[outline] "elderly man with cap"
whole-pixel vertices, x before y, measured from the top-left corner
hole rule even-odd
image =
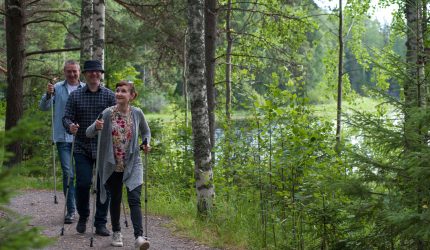
[[[87,138],[85,133],[87,128],[95,121],[100,113],[106,108],[115,105],[115,96],[113,92],[101,85],[101,78],[104,71],[100,62],[95,60],[90,60],[84,62],[84,67],[82,72],[86,80],[85,86],[71,93],[65,107],[65,113],[63,119],[63,125],[68,133],[75,134],[75,141],[74,158],[76,166],[76,205],[79,217],[76,229],[79,233],[85,233],[86,229],[86,224],[90,215],[90,190],[92,179],[93,166],[96,160],[97,142],[96,138]],[[110,232],[106,227],[109,202],[110,198],[108,193],[108,200],[103,205],[100,201],[99,192],[97,192],[96,210],[94,224],[96,230],[96,234],[103,236],[109,236]]]

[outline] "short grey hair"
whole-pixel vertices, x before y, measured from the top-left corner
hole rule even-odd
[[[77,66],[80,71],[80,66],[78,62],[75,60],[68,60],[67,61],[66,60],[64,64],[64,68],[68,65],[77,65]]]

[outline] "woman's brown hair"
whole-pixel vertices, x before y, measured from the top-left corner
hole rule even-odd
[[[134,94],[134,96],[133,101],[138,95],[138,94],[136,90],[135,89],[133,82],[129,81],[122,80],[116,84],[115,88],[117,88],[123,86],[129,86],[130,93],[133,94]]]

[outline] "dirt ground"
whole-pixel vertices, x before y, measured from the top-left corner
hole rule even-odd
[[[122,248],[110,246],[111,241],[111,237],[103,237],[95,235],[92,248],[90,246],[91,232],[90,221],[87,225],[87,232],[83,234],[76,233],[76,222],[69,225],[65,225],[65,231],[63,236],[61,236],[62,223],[63,219],[64,197],[61,193],[57,193],[58,204],[54,204],[53,191],[41,190],[26,190],[13,198],[9,207],[21,214],[32,218],[31,222],[29,226],[36,226],[42,229],[43,234],[56,239],[56,243],[46,248],[46,250],[69,249],[130,249],[134,249],[134,239],[132,227],[128,211],[127,213],[128,227],[125,226],[123,214],[121,214],[121,222],[124,246]],[[175,236],[173,232],[166,226],[169,222],[169,219],[153,216],[148,216],[148,235],[150,242],[150,249],[168,250],[191,249],[207,250],[214,249],[185,238]],[[108,219],[107,227],[111,231],[110,219]]]

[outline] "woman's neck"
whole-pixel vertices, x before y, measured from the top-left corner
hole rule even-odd
[[[117,104],[117,108],[119,112],[124,114],[128,112],[129,108],[129,105],[127,104]]]

